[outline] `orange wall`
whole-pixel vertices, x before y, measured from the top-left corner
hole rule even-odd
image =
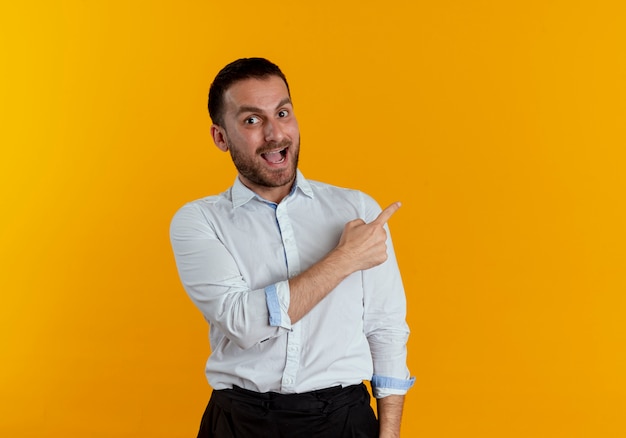
[[[418,381],[408,397],[403,429],[405,437],[626,437],[626,211],[626,59],[624,52],[626,9],[623,1],[377,1],[255,2],[69,1],[57,2],[4,2],[0,14],[1,73],[0,276],[0,435],[10,437],[193,437],[210,391],[202,373],[208,349],[205,324],[179,285],[168,241],[169,219],[184,202],[225,189],[235,177],[229,158],[212,145],[205,105],[209,82],[222,65],[240,56],[266,56],[281,65],[290,79],[303,137],[302,170],[308,177],[368,191],[384,205],[399,199],[405,204],[390,222],[408,293],[410,336],[410,368]]]

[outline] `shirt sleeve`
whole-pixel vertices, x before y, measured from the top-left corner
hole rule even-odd
[[[415,379],[411,377],[406,364],[407,352],[406,346],[409,334],[409,328],[406,322],[406,298],[389,230],[386,224],[387,237],[388,259],[382,264],[362,272],[364,289],[364,328],[372,356],[374,373],[371,381],[374,398],[381,398],[391,395],[404,395],[413,384]],[[377,203],[370,197],[363,194],[364,220],[369,223],[377,217],[381,210]]]
[[[286,333],[292,327],[287,313],[289,306],[289,288],[288,281],[280,282],[261,289],[251,290],[243,278],[236,262],[228,250],[216,235],[211,225],[194,204],[187,204],[178,211],[171,222],[170,231],[170,238],[180,279],[188,295],[212,326],[216,326],[230,340],[243,349],[249,348],[260,342]]]

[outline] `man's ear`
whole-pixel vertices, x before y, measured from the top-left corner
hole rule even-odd
[[[221,150],[225,152],[228,151],[228,143],[226,137],[226,131],[220,125],[212,124],[210,129],[213,140],[216,146]]]

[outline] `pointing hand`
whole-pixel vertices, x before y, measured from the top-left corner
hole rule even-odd
[[[361,219],[357,219],[349,222],[345,225],[344,230],[339,243],[336,249],[347,257],[352,267],[352,272],[368,269],[383,263],[387,258],[387,248],[386,244],[387,236],[384,226],[391,217],[401,206],[400,202],[395,202],[383,210],[376,219],[368,224]]]

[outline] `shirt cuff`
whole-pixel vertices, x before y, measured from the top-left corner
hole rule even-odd
[[[287,312],[289,307],[290,300],[289,287],[288,281],[283,281],[266,287],[265,290],[266,300],[269,316],[269,326],[280,327],[291,330],[291,322]]]
[[[371,381],[372,391],[375,398],[383,398],[390,395],[405,395],[407,392],[413,385],[415,381],[415,377],[408,379],[409,380],[377,375],[373,375]]]

